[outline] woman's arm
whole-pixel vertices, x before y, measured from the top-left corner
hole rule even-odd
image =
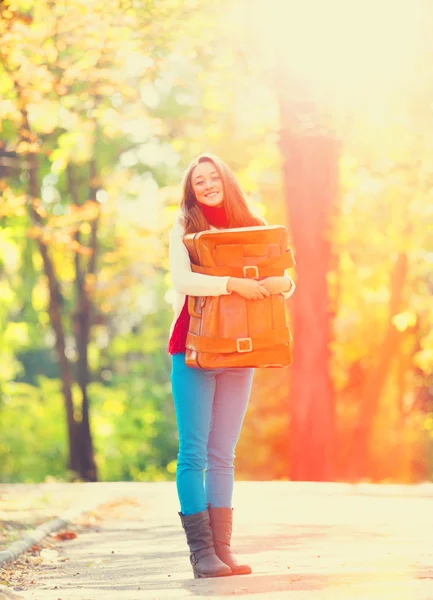
[[[292,278],[287,274],[285,274],[283,278],[286,282],[285,289],[283,289],[281,293],[282,293],[285,299],[289,298],[294,292],[296,288],[296,286]]]
[[[178,292],[182,294],[194,296],[217,296],[230,294],[231,292],[227,290],[228,276],[217,276],[194,273],[191,269],[191,265],[188,251],[183,242],[184,228],[178,219],[174,224],[170,234],[169,247],[169,258],[171,277],[174,289]]]
[[[191,269],[191,265],[188,251],[183,242],[184,228],[178,219],[174,224],[170,234],[169,247],[169,259],[171,276],[174,289],[179,293],[192,296],[213,296],[226,295],[236,292],[247,298],[261,299],[266,296],[273,293],[283,293],[284,297],[289,297],[294,291],[294,283],[289,276],[282,277],[268,278],[262,281],[248,280],[226,276],[217,276],[194,273]],[[267,285],[262,284],[267,281]]]
[[[284,276],[278,277],[279,276],[270,277],[260,280],[260,284],[272,294],[277,293],[281,293],[285,299],[289,298],[294,292],[296,288],[295,284],[291,277],[285,272]],[[263,225],[268,226],[268,222],[262,216]]]
[[[285,274],[284,276],[275,276],[266,278],[260,281],[261,285],[266,289],[272,294],[279,293],[283,294],[285,299],[289,298],[295,291],[296,287],[294,282],[289,275]]]

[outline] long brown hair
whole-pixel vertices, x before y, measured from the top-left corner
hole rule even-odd
[[[249,208],[242,190],[234,175],[228,166],[219,158],[211,154],[206,153],[199,156],[191,162],[186,172],[183,187],[183,197],[181,203],[181,208],[185,229],[185,233],[193,233],[210,229],[210,225],[204,216],[196,199],[192,184],[192,175],[193,171],[198,164],[205,162],[210,162],[214,164],[221,178],[223,186],[224,201],[224,205],[230,228],[237,227],[259,226],[264,225],[264,221],[259,217],[254,215]]]

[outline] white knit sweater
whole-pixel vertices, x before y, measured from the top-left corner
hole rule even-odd
[[[173,304],[174,318],[170,331],[170,336],[176,321],[181,311],[184,304],[186,295],[193,296],[212,296],[227,295],[231,293],[227,289],[227,283],[230,276],[217,276],[194,273],[191,268],[191,264],[188,251],[183,242],[184,229],[179,216],[175,222],[170,233],[169,246],[169,260],[171,276],[173,287],[176,293]],[[285,277],[291,282],[291,289],[283,294],[286,299],[291,296],[295,289],[295,285],[292,279],[286,273]],[[216,229],[214,226],[210,229]]]

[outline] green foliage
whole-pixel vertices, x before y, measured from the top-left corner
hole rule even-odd
[[[173,479],[173,462],[177,451],[174,416],[168,383],[160,384],[153,382],[146,384],[141,372],[134,372],[133,368],[128,377],[117,377],[109,385],[95,382],[89,388],[92,410],[92,426],[96,458],[101,480],[110,481],[125,480],[142,481]],[[0,482],[43,482],[48,476],[65,481],[69,476],[65,466],[67,462],[67,440],[60,380],[39,376],[36,386],[24,383],[8,383],[5,387],[0,413],[2,436],[0,446]]]
[[[3,403],[0,407],[1,438],[0,447],[0,482],[23,482],[28,483],[44,481],[49,476],[60,479],[66,478],[67,440],[60,381],[39,376],[37,387],[26,383],[8,382],[4,387]]]
[[[110,481],[125,480],[145,481],[170,479],[173,475],[168,469],[176,454],[176,440],[173,434],[175,427],[169,384],[160,384],[151,381],[147,382],[142,377],[142,370],[137,366],[125,377],[115,377],[110,387],[95,383],[89,387],[92,400],[93,430],[96,448],[96,457],[101,479]]]

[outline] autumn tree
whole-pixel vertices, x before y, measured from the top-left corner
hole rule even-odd
[[[39,3],[9,1],[1,5],[1,44],[2,96],[6,101],[2,124],[6,135],[1,155],[11,158],[8,168],[11,184],[3,189],[3,213],[6,217],[17,207],[26,207],[30,227],[29,234],[34,240],[42,260],[48,291],[48,311],[55,338],[56,353],[63,390],[69,437],[69,469],[83,479],[93,481],[97,478],[90,427],[88,385],[90,380],[88,351],[92,328],[102,317],[95,308],[94,299],[97,277],[100,240],[101,204],[106,198],[107,178],[115,167],[120,153],[131,147],[125,122],[117,118],[118,112],[136,110],[141,103],[139,90],[144,79],[153,77],[155,60],[148,57],[170,47],[166,37],[178,15],[150,4],[111,1],[84,6],[80,1],[61,4],[47,0]],[[155,17],[168,18],[166,31],[155,36]],[[68,338],[71,334],[75,339],[74,346],[68,352]],[[21,195],[19,178],[28,183]],[[75,381],[80,393],[79,402],[74,396]]]

